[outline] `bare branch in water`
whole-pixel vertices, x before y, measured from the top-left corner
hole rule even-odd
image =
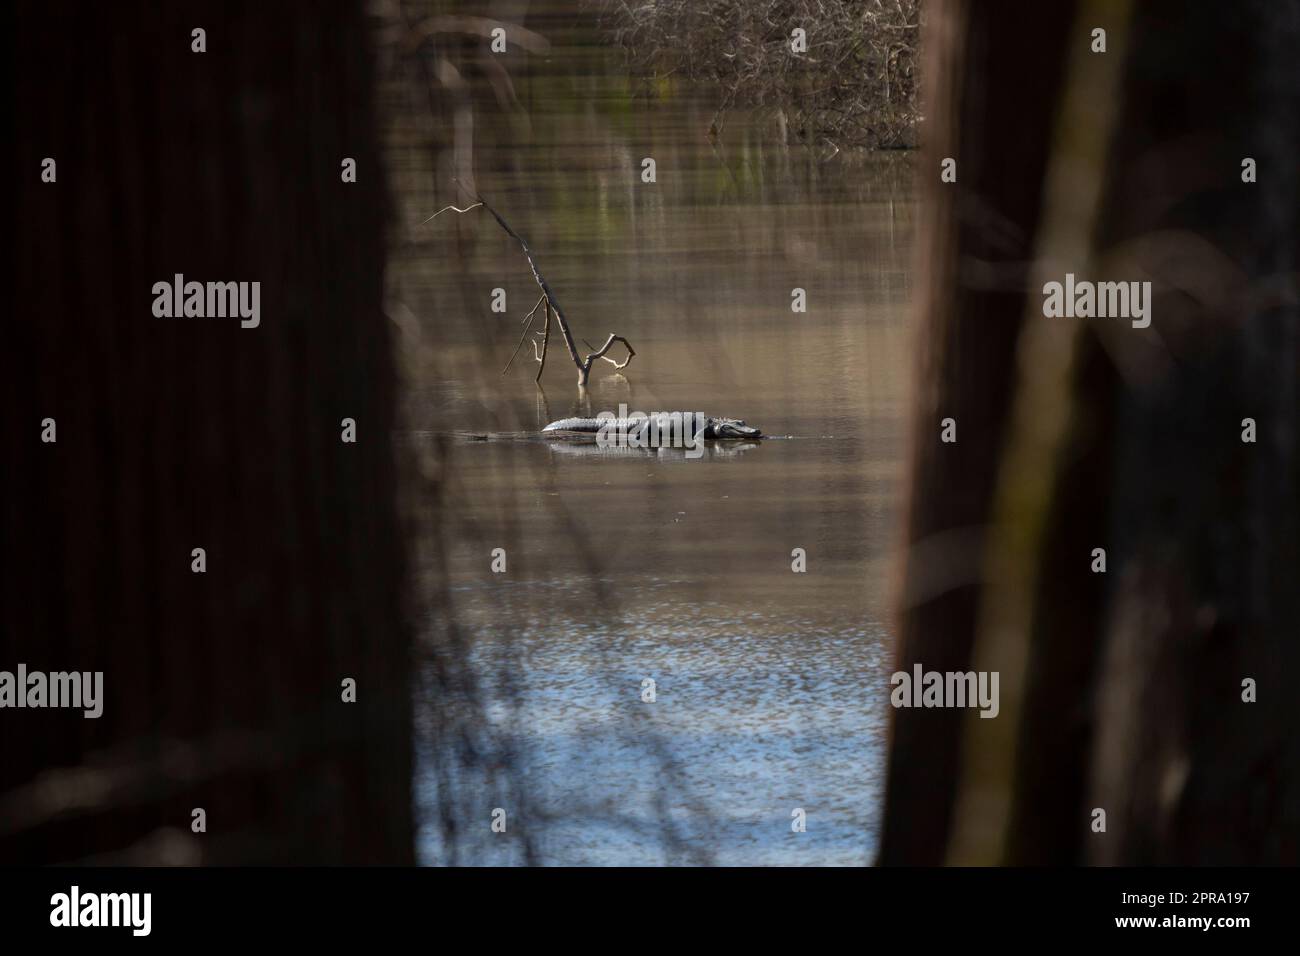
[[[447,210],[462,213],[481,206],[489,212],[505,232],[520,245],[547,308],[543,336],[543,348],[536,358],[544,369],[546,349],[549,338],[552,312],[573,362],[578,372],[578,386],[586,387],[593,362],[599,357],[621,369],[625,368],[636,353],[625,337],[612,333],[600,349],[589,352],[584,359],[580,358],[568,322],[549,284],[541,273],[527,243],[481,195],[474,194],[475,203],[462,209],[451,205],[443,208],[427,219],[426,223]],[[622,342],[628,351],[628,356],[620,363],[605,354],[615,341]],[[531,324],[531,312],[520,345],[527,334],[527,326]],[[513,361],[514,355],[507,364],[506,371]],[[542,372],[539,367],[538,378],[539,382]]]

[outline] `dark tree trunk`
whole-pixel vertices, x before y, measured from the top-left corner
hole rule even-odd
[[[930,8],[930,72],[956,78],[930,101],[930,152],[922,174],[937,181],[938,156],[958,158],[960,190],[935,184],[935,217],[925,246],[935,268],[917,332],[936,352],[922,367],[909,526],[911,548],[900,618],[899,668],[1003,671],[1003,715],[987,721],[961,711],[895,711],[881,862],[1250,863],[1296,861],[1300,833],[1297,373],[1300,363],[1296,299],[1299,112],[1290,55],[1300,37],[1296,4],[1025,6],[1025,10],[957,4]],[[963,229],[971,192],[1025,232],[1025,245],[1041,258],[1061,238],[1084,255],[1047,262],[1035,274],[1092,271],[1098,279],[1153,281],[1152,327],[1143,331],[1115,319],[1095,319],[1067,345],[1060,403],[1033,407],[1041,286],[1023,281],[1002,294],[998,318],[979,311],[991,293],[971,282],[994,228]],[[1052,160],[1078,160],[1071,123],[1106,129],[1096,200],[1037,210],[1038,222],[1016,206],[1050,193]],[[1025,448],[1048,447],[1041,507],[1023,495]],[[1109,53],[1076,55],[1094,26],[1108,29]],[[934,596],[936,568],[958,564],[962,585]],[[976,542],[962,564],[943,545],[965,528]],[[990,182],[979,169],[1013,163],[1019,184]],[[959,420],[960,443],[940,445],[937,419]],[[1258,422],[1259,442],[1241,442],[1242,418]],[[1258,161],[1258,183],[1242,183],[1241,160]],[[1107,573],[1090,571],[1092,548],[1105,547]],[[1088,169],[1077,165],[1069,182],[1087,196]],[[1259,703],[1242,702],[1242,679],[1259,684]],[[1019,56],[995,46],[1023,33]],[[1055,446],[1032,434],[1045,425],[1062,439]],[[1094,832],[1093,809],[1107,812],[1106,832]],[[1055,24],[1026,24],[1039,6]],[[1098,77],[1115,81],[1119,95],[1104,95]]]
[[[928,9],[924,80],[927,85],[925,147],[919,174],[924,195],[919,320],[914,342],[919,362],[906,534],[908,553],[898,625],[898,669],[910,672],[916,662],[931,670],[967,670],[970,662],[980,595],[979,575],[999,457],[1015,379],[1015,347],[1023,322],[1027,269],[1040,214],[1041,190],[1072,7],[1068,4],[1024,4],[1012,15],[994,4],[947,4]],[[961,712],[937,710],[895,711],[880,862],[936,865],[944,859],[960,761]],[[949,157],[957,159],[958,183],[940,183],[940,162]],[[956,419],[958,442],[940,443],[941,420]],[[1031,68],[1024,62],[1026,50],[1039,51]]]
[[[367,26],[360,3],[69,4],[22,3],[16,15],[16,291],[7,339],[5,463],[13,483],[4,501],[1,669],[103,671],[105,704],[99,720],[66,710],[4,710],[0,774],[0,860],[23,863],[60,861],[362,863],[412,861],[410,637],[403,613],[403,562],[392,445],[394,376],[389,323],[382,311],[384,193],[374,128]],[[242,329],[237,318],[155,318],[152,285],[178,273],[188,280],[261,282],[261,326]],[[57,160],[57,183],[40,182],[44,157]],[[344,157],[357,160],[357,183],[340,181]],[[40,441],[44,418],[56,419],[57,444]],[[356,420],[357,443],[341,442],[343,418]],[[206,549],[207,573],[190,570],[194,548]],[[206,30],[207,53],[191,52],[194,28]],[[207,833],[190,830],[194,808],[206,810]],[[342,701],[343,679],[356,680],[357,703]]]
[[[1115,140],[1100,248],[1136,247],[1140,263],[1165,281],[1155,306],[1165,349],[1152,359],[1122,341],[1110,348],[1124,377],[1112,426],[1117,460],[1107,529],[1118,559],[1105,616],[1089,806],[1109,807],[1109,835],[1088,842],[1086,858],[1097,862],[1242,864],[1300,862],[1300,477],[1297,469],[1300,239],[1300,89],[1294,55],[1300,41],[1300,4],[1256,1],[1188,10],[1178,4],[1137,5],[1121,118]],[[1241,701],[1245,677],[1258,682],[1258,703]],[[1242,160],[1257,161],[1258,182],[1242,182]],[[1257,422],[1257,443],[1241,441],[1244,418]]]

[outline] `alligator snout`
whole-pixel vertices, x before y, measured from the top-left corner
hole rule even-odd
[[[744,420],[722,419],[712,419],[705,430],[705,437],[717,439],[734,439],[757,438],[762,437],[760,429],[748,426]]]

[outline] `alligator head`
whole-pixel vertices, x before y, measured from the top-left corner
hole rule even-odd
[[[742,420],[719,418],[709,418],[704,433],[705,439],[734,439],[757,438],[762,437],[760,430],[749,426]]]

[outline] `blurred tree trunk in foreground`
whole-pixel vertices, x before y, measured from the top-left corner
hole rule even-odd
[[[394,377],[388,321],[382,312],[384,194],[375,136],[366,22],[359,4],[22,4],[16,14],[16,303],[5,350],[18,368],[6,377],[5,462],[14,483],[5,499],[2,669],[103,671],[105,704],[99,720],[66,710],[5,710],[0,771],[0,862],[411,863],[411,652],[401,590],[404,562],[391,443]],[[261,282],[260,327],[241,328],[238,318],[156,318],[151,286],[178,273],[188,280]],[[43,418],[57,420],[57,444],[40,443]],[[40,182],[44,157],[57,160],[57,183]],[[345,156],[357,160],[357,183],[340,179]],[[344,417],[356,420],[356,444],[340,441]],[[207,833],[191,832],[192,809],[206,811]],[[206,574],[190,570],[194,548],[206,549]],[[356,680],[357,703],[342,702],[343,679]],[[206,53],[191,50],[195,28],[206,30]]]
[[[993,721],[959,710],[895,710],[880,863],[1295,863],[1300,855],[1300,705],[1293,690],[1300,675],[1296,429],[1300,336],[1296,299],[1300,110],[1291,54],[1300,38],[1298,5],[1257,2],[1189,8],[1171,3],[1000,6],[952,3],[927,8],[927,156],[920,166],[930,195],[918,335],[921,356],[897,668],[995,670],[1001,674],[1001,714]],[[1153,282],[1152,325],[1140,330],[1124,319],[1043,318],[1042,285],[1069,272],[1083,279]],[[939,183],[939,161],[957,158],[958,184]],[[940,444],[940,418],[958,420],[958,443]],[[1091,52],[1092,30],[1107,30],[1107,53]],[[1106,574],[1092,573],[1093,548],[1106,549]],[[1258,703],[1242,702],[1246,678],[1258,682]],[[1241,441],[1246,417],[1258,423],[1257,442]],[[1241,180],[1246,157],[1257,162],[1258,182]],[[1094,808],[1106,810],[1106,832],[1093,831]]]

